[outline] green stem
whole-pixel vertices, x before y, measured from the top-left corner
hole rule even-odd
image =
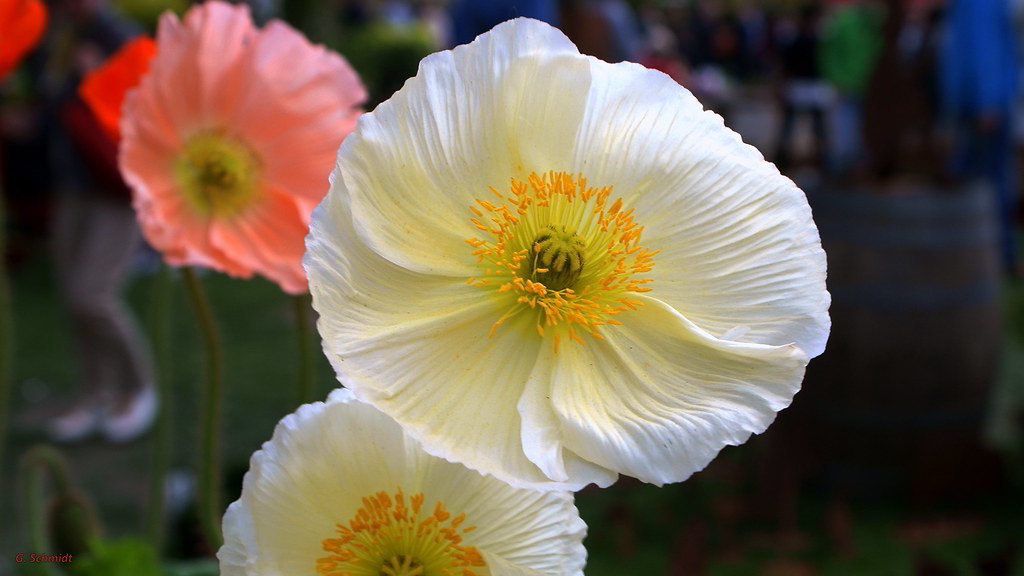
[[[164,263],[155,279],[151,302],[151,326],[153,347],[157,369],[156,385],[160,399],[161,408],[157,420],[151,477],[150,498],[147,514],[148,533],[152,546],[158,553],[163,550],[165,516],[164,503],[165,483],[169,467],[173,408],[173,397],[171,381],[170,344],[170,319],[169,308],[172,279],[170,268]]]
[[[22,470],[22,479],[26,511],[26,520],[28,532],[30,550],[45,553],[51,548],[47,534],[46,521],[45,468],[34,463],[25,465]],[[57,576],[57,572],[53,565],[45,562],[29,564],[34,573],[43,576]]]
[[[37,445],[27,451],[21,459],[21,481],[25,502],[26,520],[30,549],[30,553],[49,553],[52,547],[47,528],[46,478],[48,474],[54,484],[54,491],[59,494],[66,494],[72,490],[69,470],[66,462],[61,454],[49,446]],[[29,564],[32,573],[42,576],[59,576],[58,572],[53,565],[45,562]]]
[[[299,404],[311,403],[316,400],[315,384],[313,367],[312,330],[309,313],[311,297],[307,294],[293,296],[294,309],[296,320],[297,338],[299,358],[299,383],[298,387],[299,393]]]
[[[223,388],[222,353],[217,330],[209,301],[194,270],[185,267],[182,272],[189,295],[197,317],[207,350],[206,359],[206,383],[202,395],[200,446],[199,494],[200,517],[209,544],[213,550],[218,550],[222,542],[221,529],[221,517],[222,513],[220,489],[221,485],[220,436]]]
[[[64,456],[53,447],[44,445],[37,445],[26,451],[23,457],[23,467],[28,468],[35,467],[49,472],[54,484],[54,491],[59,494],[65,494],[75,491],[71,480],[70,469]]]
[[[12,312],[10,294],[6,265],[6,218],[4,202],[0,195],[0,467],[3,467],[4,450],[8,428],[9,407],[11,396],[11,386],[13,357],[12,350],[13,343]]]

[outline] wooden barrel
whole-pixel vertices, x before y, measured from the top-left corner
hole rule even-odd
[[[843,491],[860,493],[909,489],[925,500],[962,492],[981,481],[971,464],[989,460],[980,446],[980,431],[999,358],[1002,334],[1001,279],[994,195],[982,184],[942,191],[906,185],[893,194],[882,195],[860,190],[811,190],[809,198],[827,256],[833,327],[825,353],[809,365],[804,387],[793,406],[818,438],[817,451],[829,484]]]

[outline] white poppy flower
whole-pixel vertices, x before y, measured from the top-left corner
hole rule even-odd
[[[305,262],[325,350],[342,383],[400,423],[429,452],[522,486],[577,488],[592,482],[605,487],[622,472],[654,484],[680,481],[704,467],[724,446],[738,444],[766,428],[798,391],[807,361],[823,351],[830,326],[824,256],[804,193],[668,76],[632,63],[610,64],[585,56],[558,30],[537,21],[521,19],[503,23],[470,44],[428,56],[402,90],[362,119],[340,148],[329,194],[314,213]]]
[[[275,576],[316,573],[322,576],[428,576],[432,575],[485,576],[582,575],[587,553],[581,543],[587,529],[573,504],[572,493],[518,489],[493,478],[429,455],[392,420],[370,406],[355,399],[349,390],[337,389],[325,403],[306,404],[280,422],[271,440],[253,455],[240,498],[227,509],[223,524],[225,543],[218,553],[222,576]]]

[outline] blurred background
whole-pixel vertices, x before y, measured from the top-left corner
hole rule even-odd
[[[348,58],[370,90],[369,110],[403,85],[424,55],[464,43],[509,17],[530,16],[557,25],[585,52],[610,62],[631,61],[668,73],[806,191],[826,250],[834,325],[827,351],[810,364],[802,390],[766,433],[723,453],[705,470],[680,484],[657,488],[624,478],[608,490],[584,489],[576,502],[589,528],[587,574],[722,575],[1024,575],[1024,269],[1021,258],[1021,169],[1024,158],[1024,0],[491,0],[252,0],[254,19],[282,18]],[[14,358],[7,420],[0,429],[0,575],[40,574],[54,568],[93,574],[146,574],[144,556],[159,556],[167,574],[216,574],[216,564],[201,537],[193,508],[198,386],[202,376],[200,335],[180,284],[145,245],[122,255],[116,270],[118,313],[137,328],[144,371],[154,348],[173,360],[155,368],[174,396],[163,440],[145,426],[121,443],[65,434],[54,426],[81,393],[80,345],[72,328],[81,314],[59,245],[67,227],[65,195],[103,178],[103,161],[84,152],[63,102],[82,74],[115,47],[85,31],[96,18],[152,33],[158,13],[187,9],[187,0],[54,0],[45,41],[0,86],[0,169],[12,314]],[[221,329],[227,367],[224,438],[226,502],[236,499],[250,454],[270,437],[276,421],[297,407],[295,321],[290,300],[273,284],[203,275]],[[62,553],[79,547],[63,525],[98,525],[121,569],[83,563],[47,567],[14,562],[16,553]],[[33,463],[54,456],[37,445],[56,446],[78,497],[74,514],[53,497],[60,482],[35,480]],[[336,385],[332,370],[318,351],[315,370],[321,397]],[[159,457],[171,465],[163,482],[155,482],[150,472]],[[113,184],[108,202],[128,206],[127,196]],[[37,551],[33,543],[48,537],[53,547]]]

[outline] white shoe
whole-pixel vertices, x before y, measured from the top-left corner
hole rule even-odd
[[[79,441],[93,434],[98,429],[100,422],[100,416],[98,411],[86,406],[79,406],[60,416],[53,418],[46,426],[46,432],[52,442],[61,443],[67,443]]]
[[[102,422],[102,430],[107,440],[114,443],[125,443],[136,439],[145,434],[152,426],[156,419],[158,412],[159,401],[154,387],[150,385],[143,388],[131,401],[125,410],[117,414],[108,414]]]

